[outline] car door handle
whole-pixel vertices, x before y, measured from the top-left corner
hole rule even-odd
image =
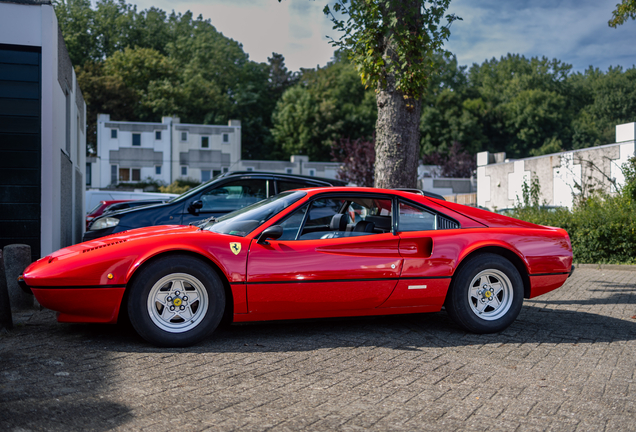
[[[400,241],[399,248],[400,254],[406,258],[413,258],[417,257],[426,258],[431,256],[433,248],[433,243],[432,238],[428,237],[423,238],[409,239],[401,239]]]

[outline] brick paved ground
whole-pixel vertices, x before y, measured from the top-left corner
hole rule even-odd
[[[544,430],[636,430],[636,305],[636,272],[586,269],[578,270],[563,288],[525,303],[519,319],[506,331],[498,335],[478,336],[459,331],[443,311],[437,314],[233,326],[193,349],[159,349],[151,347],[127,329],[119,327],[57,324],[51,311],[36,312],[15,317],[20,324],[12,333],[0,335],[0,430],[268,430]]]

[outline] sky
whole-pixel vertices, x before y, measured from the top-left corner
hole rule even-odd
[[[633,67],[636,63],[636,21],[631,20],[616,29],[610,28],[607,24],[618,0],[452,0],[449,10],[464,19],[452,24],[450,38],[444,48],[455,54],[460,65],[470,65],[511,53],[521,54],[527,57],[540,56],[558,59],[573,66],[573,71],[582,72],[591,65],[605,71],[610,66]],[[327,36],[339,37],[322,11],[328,0],[245,0],[128,0],[141,10],[153,6],[169,11],[183,12],[190,10],[196,15],[201,14],[226,36],[242,43],[251,60],[265,63],[272,52],[282,53],[290,70],[323,66],[331,59],[334,49],[329,45]]]

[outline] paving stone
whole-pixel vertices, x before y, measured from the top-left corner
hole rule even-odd
[[[0,336],[0,430],[102,431],[175,430],[194,431],[399,430],[542,431],[636,430],[636,307],[636,272],[609,269],[579,268],[562,288],[526,302],[517,321],[508,329],[496,335],[474,335],[461,331],[444,312],[420,315],[245,324],[222,330],[196,347],[177,349],[152,348],[127,327],[56,323],[53,311],[24,311],[14,314],[14,330]]]

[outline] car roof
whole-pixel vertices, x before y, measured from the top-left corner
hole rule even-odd
[[[224,173],[216,177],[215,179],[228,178],[235,176],[259,176],[257,175],[273,176],[282,179],[287,179],[291,180],[298,179],[326,183],[335,186],[345,186],[349,183],[343,180],[320,177],[304,175],[282,173],[261,171],[231,171],[233,172]]]

